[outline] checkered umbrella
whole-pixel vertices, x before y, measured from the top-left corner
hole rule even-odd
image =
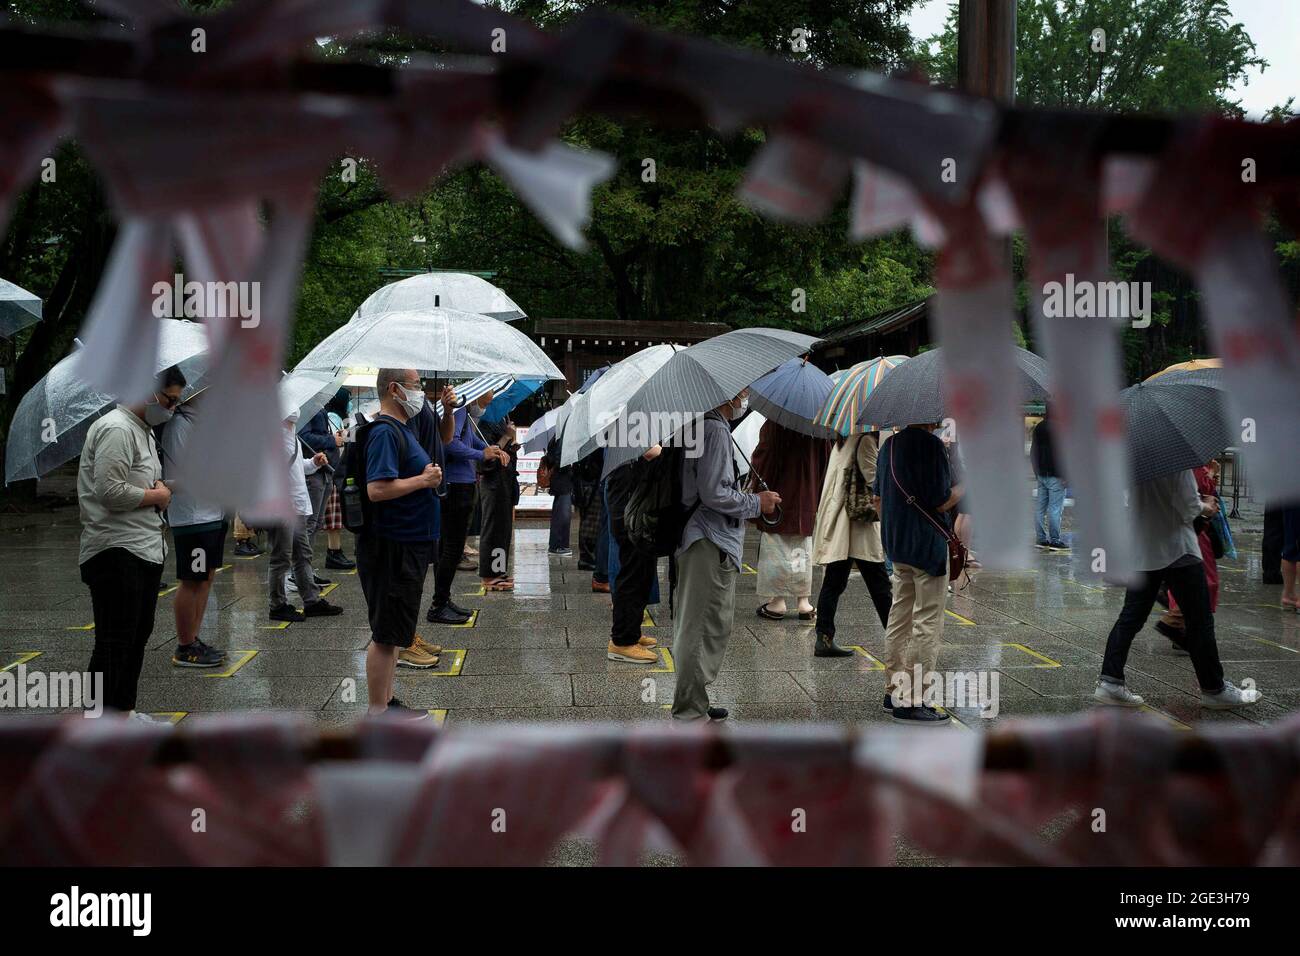
[[[1229,424],[1221,369],[1208,368],[1192,371],[1174,371],[1129,387],[1120,394],[1125,414],[1134,481],[1140,482],[1198,467],[1205,464],[1234,442]]]
[[[831,376],[833,386],[818,414],[813,419],[814,423],[834,434],[846,436],[875,430],[874,426],[860,417],[863,406],[881,380],[894,368],[908,359],[905,355],[886,356],[882,356],[862,362]]]

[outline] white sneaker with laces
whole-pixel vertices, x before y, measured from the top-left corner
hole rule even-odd
[[[1100,703],[1111,706],[1134,707],[1134,708],[1143,706],[1145,702],[1141,696],[1133,693],[1123,684],[1119,684],[1098,680],[1093,693],[1094,700]]]
[[[1224,687],[1218,692],[1213,694],[1201,691],[1201,706],[1207,709],[1216,710],[1224,710],[1253,705],[1259,702],[1260,696],[1259,691],[1253,688],[1240,688],[1230,683],[1225,683]]]

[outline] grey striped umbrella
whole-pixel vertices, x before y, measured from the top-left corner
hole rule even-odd
[[[1221,369],[1202,369],[1164,374],[1158,378],[1131,386],[1120,394],[1125,414],[1134,481],[1140,482],[1194,468],[1205,464],[1234,442],[1227,416]]]
[[[879,428],[941,422],[951,415],[944,392],[942,349],[937,348],[923,353],[896,366],[880,381],[862,407],[858,420],[872,423]],[[1046,360],[1026,350],[1015,348],[1015,356],[1026,400],[1047,400],[1049,372]]]
[[[667,440],[687,422],[733,399],[755,381],[787,360],[806,353],[818,340],[802,333],[772,328],[747,328],[732,331],[678,351],[628,398],[626,408],[618,423],[606,432],[605,473],[633,459],[653,445]]]

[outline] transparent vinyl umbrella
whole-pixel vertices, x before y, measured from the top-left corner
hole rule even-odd
[[[433,272],[414,276],[386,285],[370,295],[358,308],[353,319],[379,313],[397,311],[425,311],[437,308],[444,308],[484,315],[497,320],[509,322],[527,317],[524,311],[500,288],[477,276],[466,273]]]
[[[39,321],[42,316],[42,301],[40,297],[4,279],[0,279],[0,337],[10,337],[20,330]]]
[[[646,348],[611,366],[590,388],[571,399],[570,415],[564,427],[560,445],[562,466],[570,465],[597,450],[608,426],[619,418],[626,406],[627,399],[635,392],[681,348],[664,343]]]

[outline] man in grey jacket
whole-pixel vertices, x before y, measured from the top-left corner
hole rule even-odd
[[[740,418],[747,408],[747,391],[706,414],[700,424],[702,432],[698,456],[683,459],[682,504],[693,509],[676,554],[677,578],[674,602],[674,634],[673,651],[677,676],[671,716],[678,720],[726,719],[727,709],[709,706],[708,690],[721,668],[733,620],[736,579],[740,570],[746,520],[773,513],[780,504],[780,496],[774,492],[745,493],[741,490],[734,460],[728,421]]]

